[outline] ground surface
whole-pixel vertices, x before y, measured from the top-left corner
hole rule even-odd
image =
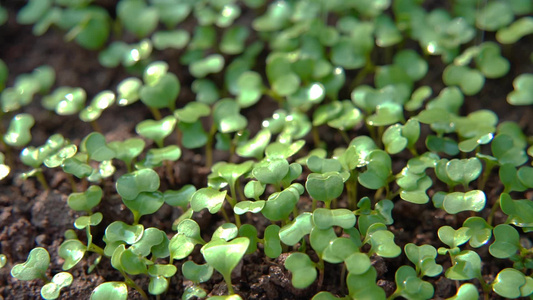
[[[30,250],[38,246],[46,248],[52,256],[50,274],[60,273],[62,261],[56,254],[65,230],[70,229],[77,215],[67,207],[66,200],[71,190],[64,176],[53,170],[46,170],[45,174],[52,187],[46,192],[35,179],[23,181],[16,176],[28,168],[17,162],[8,178],[0,182],[0,253],[7,255],[8,265],[0,270],[0,295],[6,299],[38,299],[42,281],[23,282],[10,277],[9,271],[13,264],[25,261]],[[117,83],[129,75],[122,69],[109,70],[101,67],[96,60],[97,53],[85,50],[73,43],[64,43],[61,32],[51,31],[41,37],[33,37],[30,26],[20,26],[14,21],[13,9],[21,6],[19,2],[12,2],[10,8],[10,19],[0,30],[0,58],[6,62],[11,73],[7,87],[11,86],[16,75],[30,72],[36,67],[46,63],[53,66],[57,74],[56,86],[78,86],[87,90],[89,100],[98,92],[107,89],[115,90]],[[245,257],[244,262],[233,274],[236,291],[246,299],[308,299],[319,290],[326,290],[342,295],[346,293],[338,283],[339,266],[327,265],[325,279],[321,288],[315,284],[304,290],[293,289],[290,283],[290,274],[283,267],[284,256],[272,261],[257,253]],[[506,103],[505,96],[512,88],[512,80],[516,75],[533,70],[520,62],[533,47],[533,38],[529,36],[511,49],[504,49],[504,54],[513,66],[509,78],[501,80],[489,80],[481,94],[467,98],[464,113],[482,108],[493,109],[501,119],[519,122],[527,135],[533,135],[533,126],[531,110],[513,107]],[[438,227],[448,225],[457,228],[470,214],[447,215],[441,210],[435,210],[431,204],[417,205],[395,199],[393,217],[395,222],[390,228],[396,236],[395,242],[403,248],[406,243],[431,244],[436,247],[442,246],[435,235]],[[57,117],[40,108],[38,99],[24,111],[34,114],[37,124],[32,130],[34,145],[41,145],[53,133],[60,132],[76,144],[93,129],[73,117]],[[61,299],[88,299],[91,292],[96,286],[105,281],[122,280],[121,275],[113,269],[106,258],[92,274],[85,272],[93,257],[88,257],[71,271],[75,279],[71,287],[62,292]],[[105,111],[99,123],[108,140],[123,140],[135,135],[134,127],[136,123],[151,116],[141,103],[124,108],[114,107]],[[207,172],[203,167],[202,151],[184,150],[183,156],[174,168],[178,181],[175,186],[162,179],[162,189],[175,188],[190,183],[200,187],[205,186]],[[131,215],[114,191],[112,180],[102,182],[106,195],[97,210],[104,214],[104,220],[94,234],[96,242],[101,240],[105,226],[114,220],[131,220]],[[378,271],[378,282],[389,295],[394,291],[394,272],[400,265],[409,264],[403,256],[396,259],[375,259],[374,263]],[[171,225],[181,212],[166,205],[154,215],[143,217],[142,222],[146,227],[155,226],[172,235]],[[489,280],[506,265],[503,261],[495,261],[488,253],[486,246],[478,250],[484,262],[483,272]],[[437,92],[442,86],[440,76],[443,66],[438,58],[430,58],[430,73],[422,84],[430,84]],[[244,113],[258,122],[272,113],[276,108],[268,98],[259,106],[247,109]],[[443,278],[433,282],[435,289],[435,298],[447,298],[455,293],[456,283]],[[165,52],[158,55],[170,62],[171,71],[177,74],[184,87],[193,79],[181,70],[175,59],[176,52]],[[202,227],[202,231],[209,234],[223,221],[220,217],[202,213],[194,217]],[[212,296],[226,293],[226,287],[220,275],[216,274],[203,286]],[[177,299],[187,284],[179,275],[172,278],[169,291],[164,298]],[[502,189],[493,175],[485,191],[491,204],[495,201]],[[183,88],[177,104],[179,108],[193,99],[189,89]],[[118,163],[115,179],[124,173],[126,169]],[[438,262],[447,268],[450,262],[447,258],[439,256]],[[197,248],[192,259],[199,263],[202,259]],[[340,138],[331,135],[329,142],[336,145]],[[138,279],[141,286],[147,287],[147,279]],[[138,293],[131,291],[130,299],[140,298]],[[349,99],[349,92],[346,88],[341,96]],[[366,132],[350,132],[351,138]],[[395,166],[403,166],[406,160],[395,162]],[[306,206],[306,199],[302,199],[302,206]],[[496,222],[503,222],[501,214]],[[256,224],[259,220],[247,220]]]

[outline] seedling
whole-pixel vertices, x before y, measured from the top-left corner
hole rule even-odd
[[[104,282],[95,288],[91,294],[91,300],[100,300],[109,299],[126,300],[128,297],[128,289],[127,285],[123,282]]]
[[[228,294],[234,294],[234,292],[231,281],[231,273],[242,258],[248,247],[250,242],[248,238],[243,237],[239,237],[227,242],[222,239],[216,239],[209,242],[201,248],[201,252],[206,262],[216,270],[222,274],[228,289]]]
[[[33,116],[29,114],[17,114],[11,121],[7,130],[3,138],[6,144],[15,147],[22,147],[30,142],[32,138],[30,130],[35,123]]]

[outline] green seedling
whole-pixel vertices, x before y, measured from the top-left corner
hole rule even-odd
[[[82,151],[87,152],[90,159],[101,162],[105,161],[110,160],[115,157],[116,154],[114,150],[109,147],[108,146],[105,140],[105,138],[101,133],[93,132],[84,138],[80,145]]]
[[[177,30],[157,31],[151,37],[154,47],[159,50],[172,49],[183,49],[188,43],[190,39],[190,35],[187,31],[180,29]]]
[[[404,297],[408,299],[430,299],[434,293],[434,289],[431,283],[422,280],[417,273],[412,267],[408,266],[401,266],[396,272],[395,277],[395,281],[397,287],[391,298],[392,299],[398,296]]]
[[[138,223],[141,216],[145,215],[152,214],[158,211],[164,203],[164,198],[162,193],[158,191],[152,191],[150,192],[140,192],[136,197],[132,199],[128,199],[122,198],[124,204],[132,211],[134,219],[134,224]]]
[[[489,247],[489,251],[491,255],[497,258],[506,258],[510,257],[515,254],[521,246],[520,244],[518,232],[512,226],[504,224],[500,224],[493,229],[493,232],[495,240]]]
[[[216,229],[212,235],[211,241],[215,240],[216,239],[222,239],[226,241],[229,241],[238,236],[238,229],[236,225],[232,223],[225,223],[220,226]]]
[[[335,199],[341,195],[343,191],[344,187],[344,182],[342,176],[337,172],[327,172],[322,174],[316,173],[310,173],[307,179],[305,186],[307,191],[313,199],[317,201],[321,201],[325,202],[326,207],[329,208],[331,201]]]
[[[516,226],[521,227],[525,230],[529,231],[533,226],[533,217],[532,213],[533,207],[533,203],[527,199],[519,200],[513,200],[508,193],[501,193],[499,201],[502,210],[508,217],[507,222]]]
[[[41,289],[41,296],[45,299],[58,299],[61,289],[71,285],[73,280],[73,276],[69,273],[65,272],[62,272],[55,275],[50,282],[44,285]]]
[[[513,105],[528,105],[533,104],[533,88],[531,88],[533,81],[533,74],[522,74],[518,76],[514,79],[513,84],[514,90],[508,94],[507,98],[507,102]]]
[[[474,157],[469,159],[454,159],[450,160],[446,159],[442,159],[437,162],[435,166],[435,172],[438,178],[445,183],[452,189],[457,184],[462,184],[466,191],[467,190],[468,184],[472,181],[478,178],[481,173],[482,167],[481,163],[479,159]]]
[[[75,114],[79,112],[84,108],[86,97],[86,92],[82,88],[62,87],[58,87],[53,93],[42,98],[41,104],[47,109],[55,111],[59,115],[70,115]]]
[[[453,280],[468,280],[476,278],[480,280],[483,284],[484,281],[481,275],[481,260],[479,256],[476,252],[469,250],[465,250],[453,255],[450,253],[453,258],[454,263],[452,267],[448,268],[445,273],[446,277]]]
[[[239,114],[240,109],[238,103],[231,99],[222,99],[216,103],[213,109],[213,115],[214,123],[218,131],[222,133],[230,133],[238,131],[243,129],[247,126],[247,121],[245,117]]]
[[[189,71],[194,77],[199,78],[203,78],[209,74],[214,73],[219,73],[223,69],[225,62],[224,57],[219,54],[212,54],[202,59],[192,62],[189,66]]]
[[[382,257],[395,257],[401,254],[401,248],[394,243],[394,234],[386,229],[385,225],[381,223],[374,223],[368,227],[363,243],[367,243],[371,245],[371,249],[369,251],[369,255],[376,254]]]
[[[393,224],[392,214],[392,210],[394,206],[392,202],[388,199],[382,200],[375,204],[374,210],[371,209],[371,200],[367,197],[363,197],[357,204],[358,210],[355,211],[355,214],[358,215],[358,227],[361,234],[366,235],[368,229],[371,225],[376,223],[380,223],[388,225]]]
[[[491,2],[486,5],[477,13],[476,18],[476,26],[483,30],[491,31],[495,31],[501,28],[510,24],[514,20],[514,15],[511,7],[512,6],[505,2]]]
[[[244,237],[239,237],[228,242],[222,239],[216,239],[211,241],[202,247],[201,252],[207,263],[220,273],[222,274],[228,289],[228,294],[235,294],[231,282],[231,273],[242,258],[248,247],[250,242],[248,238]]]
[[[438,249],[439,254],[443,255],[448,252],[451,254],[455,254],[459,252],[459,246],[464,244],[470,239],[470,235],[468,234],[470,229],[467,227],[462,227],[456,230],[449,226],[441,226],[438,231],[438,236],[441,241],[449,247],[448,249],[442,247]]]
[[[317,276],[317,272],[315,264],[311,260],[307,254],[297,252],[289,255],[285,261],[284,266],[292,273],[292,277],[291,282],[294,287],[299,289],[305,288],[309,286],[316,280]]]
[[[162,294],[168,290],[169,284],[169,278],[175,275],[177,268],[173,265],[165,265],[158,264],[152,265],[148,268],[148,273],[150,276],[150,282],[148,288],[150,294],[154,295],[158,295]]]
[[[145,84],[139,91],[139,96],[142,102],[151,109],[156,119],[160,119],[160,115],[158,115],[157,109],[168,108],[173,111],[175,108],[175,102],[178,96],[181,86],[178,78],[174,74],[167,72],[168,66],[166,62],[156,61],[147,66],[143,74],[143,80]]]
[[[346,209],[334,209],[330,210],[322,208],[318,208],[313,211],[313,222],[317,229],[326,229],[330,228],[334,226],[338,226],[344,228],[350,228],[354,226],[356,221],[356,216],[350,211]]]
[[[257,229],[252,225],[248,224],[243,224],[238,230],[238,234],[239,236],[248,238],[250,241],[250,243],[245,254],[251,254],[257,251],[257,246],[258,242],[265,240],[260,240],[257,235],[258,235]]]
[[[497,134],[492,141],[491,145],[491,149],[493,154],[496,159],[497,157],[499,165],[507,164],[511,164],[516,167],[517,167],[525,163],[528,159],[525,151],[525,145],[521,146],[518,141],[516,142],[510,135],[504,134]]]
[[[107,143],[107,147],[111,149],[115,152],[115,158],[120,160],[124,162],[128,168],[128,172],[132,172],[132,164],[139,155],[141,154],[145,147],[145,141],[139,138],[132,138],[122,141],[115,141]]]
[[[507,27],[501,28],[496,32],[496,38],[500,43],[505,44],[513,44],[525,36],[533,33],[533,17],[524,17],[515,21]]]
[[[130,67],[141,66],[149,57],[152,52],[153,48],[151,41],[148,39],[144,39],[139,42],[132,44],[127,44],[121,41],[112,42],[107,48],[100,52],[98,59],[101,65],[107,67],[111,68],[119,66],[121,64],[126,67]]]
[[[15,111],[28,104],[32,101],[35,94],[38,93],[44,94],[48,92],[55,80],[55,72],[53,68],[47,65],[43,65],[34,69],[34,71],[30,74],[23,74],[17,77],[13,87],[6,88],[0,95],[0,106],[3,112],[8,112]],[[7,78],[7,67],[4,68],[0,67],[2,75],[0,77]],[[0,85],[3,87],[5,78]]]
[[[452,139],[447,137],[440,137],[433,135],[428,135],[425,142],[427,149],[436,152],[441,152],[451,156],[457,155],[460,151],[458,147],[458,143]]]
[[[137,78],[126,78],[118,84],[117,89],[117,104],[120,106],[124,106],[132,104],[140,99],[139,93],[143,85],[141,80]]]
[[[120,221],[116,221],[107,226],[105,233],[105,238],[106,246],[105,253],[107,256],[111,256],[118,245],[119,244],[126,243],[130,245],[135,243],[141,239],[144,232],[144,227],[141,225],[128,225],[125,223]]]
[[[240,75],[237,81],[237,85],[238,91],[236,100],[239,104],[243,108],[251,106],[258,102],[262,95],[264,89],[261,76],[257,73],[252,71],[246,71]]]
[[[86,107],[80,111],[79,116],[80,120],[87,122],[93,122],[101,116],[102,112],[114,103],[116,98],[115,94],[112,91],[106,90],[97,94],[91,101],[90,105]]]
[[[46,249],[38,247],[31,250],[25,263],[20,264],[16,264],[11,270],[11,275],[16,278],[20,280],[28,280],[41,279],[45,282],[49,282],[46,272],[50,263],[50,257]]]
[[[220,51],[225,54],[234,55],[239,54],[243,52],[245,47],[245,42],[250,34],[250,30],[246,27],[237,25],[226,30],[222,38],[220,46]]]
[[[302,213],[295,218],[293,222],[282,227],[279,232],[279,237],[282,242],[287,245],[293,246],[300,241],[301,241],[304,236],[310,233],[313,227],[312,220],[312,213]]]
[[[128,297],[128,289],[127,285],[123,282],[104,282],[96,287],[91,294],[91,300],[102,300],[109,299],[126,300]]]
[[[219,191],[215,189],[211,188],[201,188],[194,193],[191,197],[191,201],[190,201],[192,209],[197,212],[205,208],[207,208],[211,214],[217,213],[221,209],[225,199],[227,191]]]
[[[326,261],[330,263],[342,263],[352,255],[359,252],[359,248],[362,246],[361,241],[359,238],[355,240],[343,237],[339,237],[329,242],[329,244],[324,250],[322,254],[322,258]],[[361,261],[360,256],[357,260]]]
[[[255,165],[252,170],[252,174],[260,183],[265,184],[275,184],[280,185],[282,180],[287,174],[289,171],[289,164],[286,159],[280,158],[274,158],[270,159],[264,160]]]
[[[158,174],[154,170],[150,169],[142,169],[133,172],[125,174],[118,179],[116,183],[116,189],[120,196],[125,200],[133,200],[137,198],[140,193],[145,192],[155,192],[159,188],[160,182]]]
[[[463,93],[470,96],[477,94],[483,87],[485,82],[485,78],[481,72],[477,70],[469,68],[465,66],[449,65],[444,71],[443,76],[443,80],[446,85],[451,86],[455,85],[459,86]]]
[[[159,19],[158,11],[155,7],[147,5],[145,2],[131,1],[126,1],[122,0],[117,5],[117,14],[125,28],[127,30],[134,34],[139,38],[145,37],[156,29]]]
[[[212,80],[207,79],[197,79],[193,81],[191,88],[196,94],[196,101],[201,103],[208,104],[213,104],[221,98],[218,88]]]
[[[301,194],[303,194],[304,190],[303,186],[299,183],[295,183],[290,186],[282,191],[271,194],[268,198],[265,205],[261,211],[261,212],[268,220],[275,221],[286,220],[293,211],[298,200]]]
[[[390,154],[396,154],[400,152],[406,148],[410,149],[412,153],[416,153],[414,145],[417,141],[420,134],[420,126],[418,121],[411,119],[406,122],[405,125],[396,124],[391,126],[386,129],[382,137],[383,144],[385,145],[385,150]]]
[[[473,211],[477,212],[482,210],[485,206],[486,201],[486,197],[484,192],[479,190],[473,190],[465,193],[459,192],[455,192],[447,194],[444,198],[443,207],[445,211],[451,214],[455,214],[459,212],[466,211]]]
[[[409,159],[408,166],[402,169],[401,173],[397,175],[396,183],[401,187],[400,196],[403,200],[419,204],[424,204],[429,201],[429,197],[425,191],[431,187],[433,183],[430,177],[426,175],[425,170],[428,167],[434,167],[436,161],[439,157],[429,152],[427,152],[418,158]]]
[[[446,299],[451,300],[462,300],[475,299],[479,298],[479,295],[478,290],[476,286],[470,283],[466,283],[461,285],[457,291],[456,295]]]
[[[465,139],[458,144],[459,149],[463,152],[469,152],[475,149],[480,145],[487,144],[491,141],[494,136],[495,127],[498,121],[498,117],[494,112],[487,110],[479,110],[469,114],[468,116],[455,118],[452,119],[455,126],[455,129],[459,136]]]
[[[252,157],[261,160],[266,147],[268,146],[272,136],[271,132],[267,129],[262,129],[257,133],[255,137],[237,146],[236,151],[237,155],[244,157]]]
[[[470,229],[466,233],[467,236],[470,236],[469,242],[470,246],[475,247],[473,248],[478,248],[488,243],[492,235],[492,227],[483,218],[479,217],[470,217],[463,222],[463,227]]]
[[[533,278],[529,276],[525,276],[522,272],[512,268],[507,268],[499,272],[492,284],[492,288],[494,292],[503,297],[512,299],[522,297],[527,297],[533,293]]]
[[[443,269],[441,265],[435,263],[435,259],[437,255],[437,250],[432,246],[428,245],[416,246],[415,244],[409,243],[404,248],[405,253],[408,258],[416,267],[416,276],[420,278],[426,276],[434,277],[440,274]],[[406,271],[406,273],[410,275],[411,271]]]
[[[385,291],[376,284],[377,272],[374,267],[370,267],[365,273],[358,275],[349,273],[346,279],[346,283],[349,291],[349,295],[352,299],[356,299],[368,297],[372,299],[385,299]]]
[[[387,102],[376,106],[376,110],[375,114],[371,115],[372,116],[367,117],[367,124],[371,126],[384,126],[393,124],[397,122],[403,121],[403,109],[402,105],[395,103]]]
[[[72,209],[78,211],[85,211],[90,213],[92,209],[98,205],[102,199],[103,193],[102,189],[96,185],[92,185],[85,192],[81,193],[74,193],[70,194],[67,200],[68,206]]]
[[[165,147],[156,149],[152,149],[148,150],[146,154],[145,159],[137,164],[140,166],[151,168],[155,167],[160,166],[165,162],[169,162],[178,160],[181,156],[182,152],[178,146],[174,145],[170,145]]]
[[[265,229],[263,242],[265,255],[271,258],[275,258],[279,256],[282,252],[282,248],[279,235],[280,228],[278,225],[272,224]]]
[[[30,130],[35,123],[34,119],[32,115],[23,113],[24,114],[18,114],[12,119],[6,132],[3,137],[5,143],[11,146],[16,147],[23,147],[31,141],[32,137]]]
[[[359,174],[358,179],[359,183],[365,187],[371,189],[378,189],[385,186],[388,182],[391,171],[391,159],[389,155],[384,151],[380,150],[372,150],[364,159],[366,166],[366,171]]]
[[[203,294],[205,298],[206,293],[200,286],[199,288],[199,283],[205,282],[209,280],[212,276],[214,269],[208,264],[198,265],[192,261],[186,261],[182,266],[182,272],[183,276],[194,283],[194,288],[190,288],[184,292],[190,294],[195,294],[199,296]]]
[[[84,256],[87,250],[87,246],[83,244],[83,243],[76,239],[68,239],[61,244],[59,251],[59,256],[65,260],[62,267],[63,270],[69,270],[80,262]]]

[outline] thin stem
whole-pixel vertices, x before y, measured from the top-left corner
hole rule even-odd
[[[228,295],[232,295],[235,294],[234,290],[232,286],[231,278],[231,274],[229,274],[229,276],[226,274],[223,275],[224,280],[226,283],[228,291]]]
[[[492,170],[496,164],[495,162],[486,161],[486,165],[482,175],[479,180],[478,183],[478,190],[484,190],[486,183],[487,182]]]
[[[145,299],[149,299],[147,295],[142,288],[135,283],[125,272],[121,271],[121,274],[124,276],[126,285],[127,285],[136,290],[140,293],[142,298]]]
[[[88,246],[88,251],[94,252],[102,256],[107,256],[104,254],[104,250],[100,247],[92,243]]]
[[[312,129],[312,134],[313,140],[315,147],[316,148],[320,148],[321,144],[322,143],[319,135],[318,128],[315,126],[313,126]]]
[[[98,122],[96,121],[98,120],[92,120],[90,123],[90,124],[94,131],[101,133],[102,133],[101,127],[100,127]]]
[[[339,128],[339,131],[345,143],[349,144],[350,143],[350,139],[347,133],[345,132],[347,131],[341,130]]]
[[[319,291],[320,290],[323,284],[324,278],[324,262],[321,256],[319,256],[319,262],[317,263],[317,267],[319,270],[318,287]]]
[[[499,209],[500,205],[500,201],[498,198],[495,203],[494,203],[492,207],[489,215],[487,219],[487,223],[491,226],[492,226],[494,216],[497,210]]]
[[[206,168],[211,169],[211,167],[213,163],[213,139],[217,129],[216,128],[215,124],[212,124],[208,137],[205,147],[206,147],[205,151],[206,155]]]
[[[36,177],[39,182],[43,187],[45,190],[49,190],[50,188],[44,176],[44,175],[41,170],[38,170],[35,174]]]
[[[156,120],[161,120],[162,118],[162,116],[160,112],[157,108],[152,107],[148,107],[153,116]]]
[[[222,212],[223,216],[226,221],[226,222],[231,223],[230,219],[226,212],[224,208],[223,207],[219,210]]]
[[[176,180],[174,174],[172,163],[171,161],[167,160],[164,161],[166,175],[169,182],[172,186],[176,184]]]
[[[76,192],[78,191],[77,186],[77,184],[72,175],[73,174],[68,173],[64,173],[66,174],[66,177],[70,184],[72,192]]]

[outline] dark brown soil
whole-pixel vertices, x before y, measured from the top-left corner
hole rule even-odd
[[[0,252],[7,256],[8,263],[0,272],[0,299],[39,299],[42,281],[20,281],[11,277],[9,271],[14,264],[25,261],[30,250],[37,246],[46,248],[52,257],[48,276],[61,272],[62,259],[57,254],[65,231],[73,228],[73,222],[78,215],[67,207],[66,200],[72,190],[65,176],[57,170],[45,169],[45,175],[52,188],[46,192],[35,179],[21,180],[17,176],[28,169],[17,160],[10,175],[0,182]],[[82,87],[87,91],[88,99],[104,89],[115,90],[117,84],[129,75],[122,68],[108,69],[101,67],[97,61],[97,52],[85,50],[74,43],[63,42],[62,32],[50,31],[41,37],[34,37],[29,26],[18,25],[14,19],[14,11],[24,3],[0,1],[10,9],[10,20],[0,28],[0,57],[9,66],[10,74],[7,86],[11,86],[17,75],[30,72],[42,64],[50,64],[57,72],[56,86]],[[290,273],[282,266],[286,255],[270,260],[259,251],[251,255],[247,255],[233,273],[235,290],[245,299],[309,299],[321,289],[342,296],[347,292],[340,284],[340,266],[327,264],[324,282],[320,288],[316,283],[304,290],[294,289],[290,282]],[[533,39],[530,35],[511,49],[504,49],[504,54],[511,62],[513,68],[507,78],[488,81],[480,95],[466,98],[464,114],[482,108],[491,109],[499,115],[501,121],[510,120],[518,122],[528,136],[533,135],[532,109],[515,108],[507,104],[505,97],[512,88],[512,79],[519,74],[533,71],[531,64],[521,63],[533,46]],[[430,244],[436,247],[442,246],[436,235],[437,229],[445,224],[458,228],[470,214],[449,215],[428,205],[416,205],[398,199],[394,199],[393,224],[390,229],[395,235],[395,241],[401,247],[408,243]],[[40,108],[38,96],[34,103],[22,110],[34,116],[37,124],[32,130],[32,145],[42,145],[52,133],[59,132],[77,144],[85,136],[93,131],[90,125],[79,121],[76,117],[58,117]],[[106,281],[122,281],[122,275],[111,267],[108,259],[103,259],[94,272],[87,274],[87,269],[95,257],[89,256],[71,270],[74,280],[73,284],[62,292],[60,299],[88,299],[93,288]],[[98,122],[108,141],[125,139],[135,135],[134,127],[138,122],[151,116],[141,103],[125,107],[113,107],[104,112]],[[103,181],[101,185],[107,193],[97,210],[104,214],[104,220],[93,233],[97,244],[103,246],[101,239],[105,227],[114,220],[132,221],[132,216],[114,191],[113,182],[127,170],[119,161],[114,178]],[[198,187],[205,187],[207,171],[203,167],[203,152],[183,149],[182,158],[173,166],[177,182],[173,184],[162,179],[162,190],[179,187],[190,183]],[[403,255],[394,259],[373,258],[373,263],[378,271],[378,283],[390,295],[395,290],[394,273],[400,265],[410,264]],[[157,227],[172,236],[172,222],[183,213],[178,209],[165,205],[156,214],[140,219],[145,227]],[[194,98],[187,86],[193,80],[177,63],[178,52],[166,51],[157,55],[171,62],[171,70],[178,75],[183,86],[177,105],[182,106]],[[510,265],[507,261],[492,259],[486,246],[476,250],[483,258],[483,273],[488,281],[493,280],[498,271]],[[270,99],[263,99],[258,106],[245,110],[245,114],[253,121],[252,128],[259,128],[260,122],[277,108]],[[456,283],[441,276],[438,280],[426,279],[434,285],[436,300],[455,295]],[[193,215],[208,238],[210,233],[224,221],[221,217],[204,212]],[[439,58],[430,58],[430,73],[423,84],[431,85],[436,92],[443,86],[440,77],[443,66]],[[189,284],[179,274],[171,279],[169,292],[160,299],[178,299]],[[216,271],[211,280],[201,286],[211,295],[223,295],[228,291],[222,278]],[[485,191],[491,204],[496,201],[502,189],[494,175]],[[323,136],[331,145],[341,143],[341,137],[329,134]],[[260,217],[245,221],[260,228],[268,225]],[[197,248],[190,258],[199,264],[204,261]],[[437,261],[447,268],[450,264],[448,257],[439,256]],[[146,288],[149,279],[138,276],[137,283]],[[403,166],[408,156],[399,155],[397,166]],[[140,294],[130,289],[130,299],[140,299]],[[495,223],[503,223],[506,217],[497,213]],[[216,153],[216,160],[227,159],[224,153]],[[348,99],[350,94],[346,88],[340,98]],[[302,207],[308,205],[309,199],[302,198]],[[350,137],[367,133],[352,131]],[[435,186],[430,195],[444,187]],[[532,193],[520,197],[532,199]],[[361,195],[371,194],[362,188]],[[9,118],[2,119],[5,128]],[[487,216],[489,211],[482,211],[481,216]],[[83,191],[84,187],[80,182],[78,188]],[[19,149],[12,149],[13,153],[18,153]],[[180,271],[181,261],[176,263]],[[158,170],[163,178],[164,171]],[[0,148],[3,153],[9,150]]]

